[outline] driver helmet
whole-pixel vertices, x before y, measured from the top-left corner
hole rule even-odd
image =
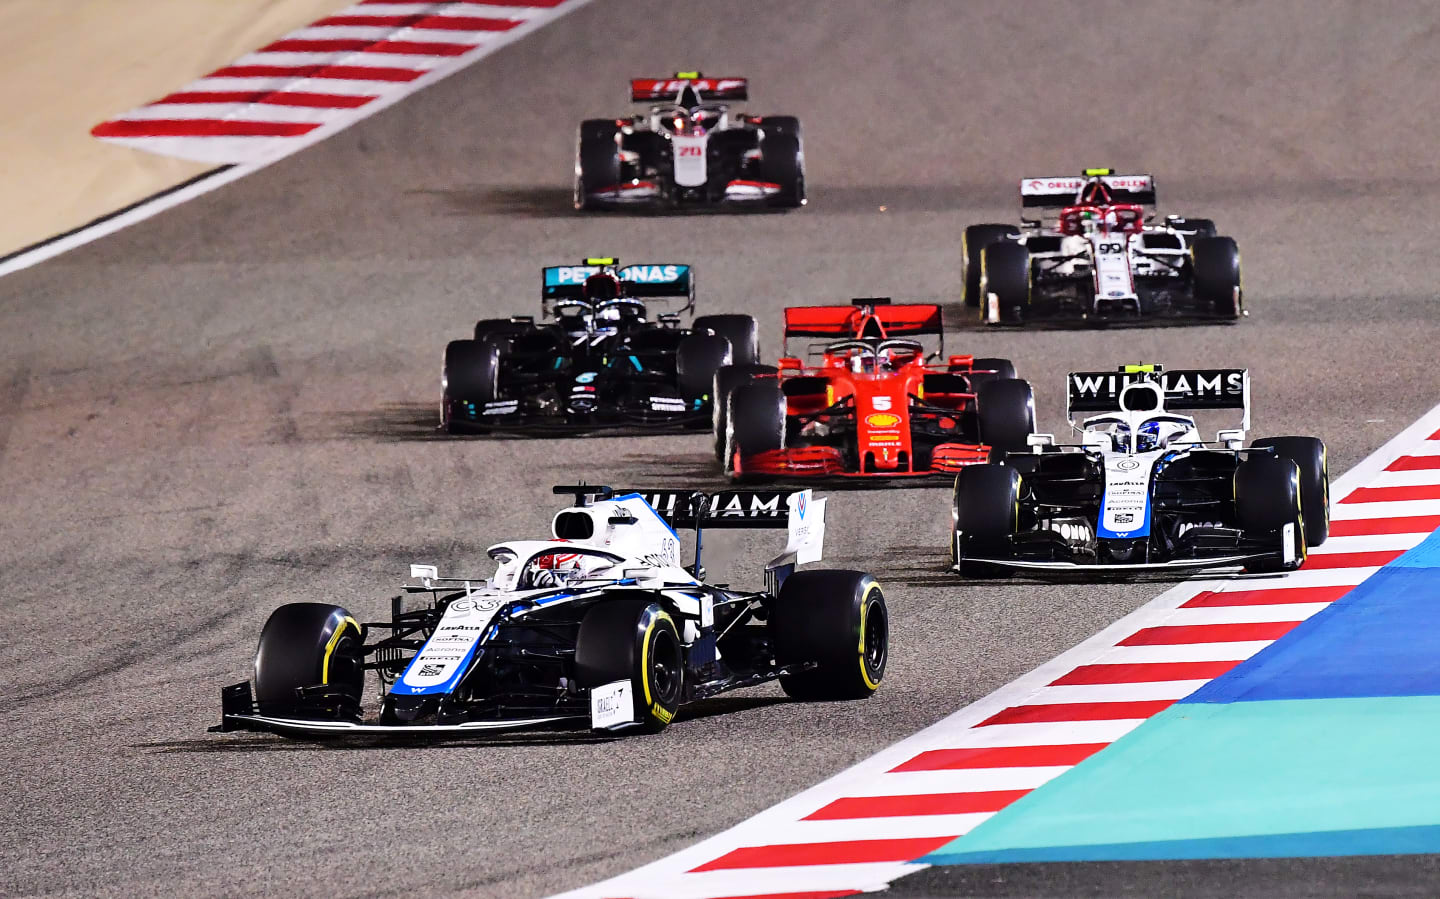
[[[600,271],[588,277],[583,285],[583,294],[586,300],[593,304],[616,299],[620,294],[620,287],[618,278],[613,274],[607,271]]]
[[[1164,447],[1169,435],[1162,435],[1162,424],[1157,421],[1148,421],[1140,425],[1136,433],[1136,452],[1149,452]]]
[[[876,369],[876,354],[869,352],[857,351],[852,354],[850,359],[851,369],[853,373],[873,374]]]
[[[1107,208],[1103,214],[1103,224],[1106,231],[1112,232],[1120,230],[1120,218],[1117,212],[1112,208]]]
[[[582,579],[601,568],[605,567],[604,560],[586,554],[557,550],[536,557],[532,562],[531,586],[537,588],[563,586]]]
[[[1081,233],[1091,233],[1099,227],[1099,218],[1096,212],[1088,208],[1081,210],[1078,216],[1078,222]]]

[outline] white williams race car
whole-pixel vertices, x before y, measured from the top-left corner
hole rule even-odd
[[[1000,462],[967,467],[957,477],[953,497],[952,563],[966,576],[1000,576],[1024,570],[1166,569],[1241,566],[1252,572],[1294,570],[1304,562],[1308,547],[1321,544],[1328,537],[1328,475],[1324,443],[1315,437],[1278,437],[1243,444],[1249,425],[1249,375],[1242,369],[1164,371],[1157,365],[1130,365],[1113,372],[1074,372],[1068,376],[1068,414],[1081,439],[1078,445],[1057,446],[1052,435],[1032,435],[1032,453],[1006,454]],[[1219,431],[1214,442],[1206,442],[1185,410],[1244,410],[1240,428]],[[1076,424],[1074,413],[1092,413]]]
[[[796,566],[821,559],[826,501],[803,491],[646,492],[616,495],[608,486],[555,487],[555,493],[575,496],[575,505],[554,516],[553,539],[504,542],[488,550],[497,567],[489,577],[441,578],[432,565],[411,566],[417,583],[392,600],[390,620],[362,623],[345,608],[325,603],[291,603],[273,612],[259,637],[254,681],[223,688],[221,730],[261,730],[283,734],[444,735],[538,726],[584,726],[603,731],[660,731],[685,703],[778,678],[786,693],[801,699],[857,699],[874,693],[883,677],[888,653],[888,615],[881,587],[868,573],[840,570],[795,570]],[[789,535],[783,553],[764,567],[765,589],[748,593],[705,583],[699,559],[701,530],[715,528],[781,528]],[[373,670],[380,686],[379,718],[366,718],[365,684]],[[696,530],[695,562],[683,567],[677,527]],[[407,607],[413,597],[425,598],[420,608]]]

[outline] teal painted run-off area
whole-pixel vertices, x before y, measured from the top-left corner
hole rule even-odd
[[[1056,779],[1031,792],[967,834],[920,861],[938,864],[1440,853],[1440,531],[1273,644]]]

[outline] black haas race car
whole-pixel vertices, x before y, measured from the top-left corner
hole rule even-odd
[[[696,316],[688,329],[681,326],[682,315],[694,309],[694,272],[686,264],[639,264],[620,267],[616,258],[588,258],[583,265],[548,267],[542,271],[542,322],[527,315],[477,321],[473,339],[451,341],[445,351],[440,425],[451,433],[519,432],[574,433],[609,428],[705,429],[710,423],[712,382],[717,371],[728,364],[753,364],[759,356],[756,322],[748,315]],[[650,318],[646,301],[671,300],[683,303],[680,309]]]
[[[981,322],[992,325],[1020,325],[1045,319],[1091,323],[1149,319],[1233,321],[1241,316],[1243,299],[1239,251],[1233,238],[1218,235],[1212,220],[1170,215],[1153,225],[1156,190],[1152,175],[1116,175],[1108,169],[1087,169],[1081,177],[1030,177],[1020,180],[1022,210],[1054,211],[1051,220],[1021,218],[1022,225],[988,224],[967,226],[963,237],[964,302],[979,309]]]
[[[1024,571],[1123,571],[1239,567],[1251,572],[1290,571],[1304,563],[1308,548],[1325,542],[1329,528],[1329,484],[1324,443],[1316,437],[1292,436],[1255,440],[1243,446],[1249,426],[1249,374],[1243,369],[1163,370],[1157,365],[1130,365],[1111,372],[1072,372],[1068,377],[1068,413],[1080,444],[1057,446],[1051,434],[1032,435],[1033,453],[1008,453],[997,463],[967,467],[957,476],[953,498],[952,563],[963,576],[998,576]],[[1219,431],[1214,441],[1204,441],[1187,410],[1244,410],[1240,428]],[[1077,424],[1076,412],[1088,414]]]
[[[653,102],[648,114],[618,119],[587,119],[580,127],[575,167],[574,208],[586,210],[629,207],[686,207],[726,205],[792,208],[806,204],[803,144],[799,120],[789,116],[756,116],[734,112],[724,101],[746,101],[749,83],[743,78],[706,78],[698,72],[681,72],[670,78],[632,80],[630,93],[634,102]]]

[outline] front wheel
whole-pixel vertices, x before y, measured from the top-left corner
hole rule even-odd
[[[964,229],[962,240],[962,260],[963,302],[968,307],[980,307],[983,299],[980,291],[981,253],[989,245],[1018,236],[1019,230],[1016,226],[1005,224],[982,224],[968,226]]]
[[[272,716],[358,720],[364,680],[363,655],[364,629],[345,608],[319,603],[290,603],[279,607],[270,615],[261,634],[255,660],[255,692],[259,713]],[[318,686],[330,688],[320,696],[302,703],[298,690]]]
[[[806,204],[804,161],[799,133],[766,133],[760,144],[762,178],[767,182],[777,184],[781,190],[770,199],[770,205],[791,209]]]
[[[790,697],[803,700],[838,700],[866,698],[875,692],[883,678],[888,656],[888,611],[880,584],[868,573],[845,570],[797,571],[786,578],[771,610],[767,626],[778,663],[783,666],[814,664],[812,668],[780,676],[781,686]]]
[[[1238,318],[1243,307],[1243,294],[1240,256],[1235,241],[1229,237],[1207,237],[1195,240],[1190,249],[1195,300],[1200,310],[1227,319]]]
[[[736,455],[745,458],[783,448],[786,428],[786,399],[778,381],[768,380],[743,384],[730,395],[727,428],[727,450],[725,462],[727,473],[734,470],[733,463]]]
[[[716,373],[711,395],[712,409],[712,430],[716,459],[728,468],[730,432],[729,420],[731,396],[737,388],[751,381],[756,375],[776,375],[778,371],[777,367],[764,365],[731,365],[720,368]]]
[[[1329,524],[1329,488],[1327,450],[1323,441],[1313,437],[1290,436],[1253,440],[1252,448],[1271,448],[1279,458],[1288,459],[1296,464],[1299,475],[1300,504],[1304,520],[1306,542],[1309,547],[1319,546],[1328,538]]]
[[[1007,465],[983,464],[965,467],[957,476],[952,496],[952,515],[951,556],[952,565],[961,575],[971,577],[992,577],[1008,575],[1011,570],[993,564],[966,560],[966,556],[972,554],[1003,557],[1011,552],[1010,539],[1019,529],[1019,505],[1022,477],[1016,469]]]
[[[1236,468],[1234,479],[1234,493],[1237,519],[1247,537],[1264,540],[1273,538],[1277,541],[1276,552],[1246,563],[1246,570],[1252,572],[1278,572],[1296,570],[1306,559],[1308,542],[1305,535],[1305,524],[1302,511],[1299,468],[1292,460],[1269,454],[1249,454]]]
[[[1031,291],[1029,250],[1021,244],[1006,241],[986,246],[981,253],[980,292],[981,321],[989,323],[1019,324],[1029,310]]]
[[[684,653],[674,620],[661,606],[646,599],[614,599],[601,601],[587,612],[581,622],[576,645],[575,660],[577,680],[582,688],[592,689],[619,681],[629,681],[634,705],[634,720],[640,729],[649,733],[658,733],[671,723],[683,697],[684,673]]]

